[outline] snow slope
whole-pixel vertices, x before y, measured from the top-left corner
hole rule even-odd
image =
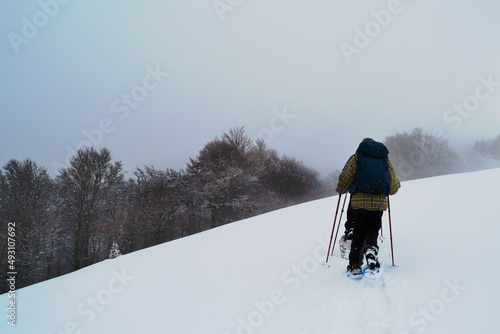
[[[62,333],[123,334],[148,333],[210,334],[377,333],[498,333],[497,317],[500,292],[497,281],[500,276],[498,237],[500,233],[496,211],[500,196],[492,181],[500,179],[500,168],[480,172],[461,174],[404,182],[399,193],[391,198],[395,268],[390,267],[391,261],[387,213],[384,214],[383,232],[386,239],[381,245],[381,259],[385,272],[383,281],[353,281],[344,276],[346,261],[339,257],[337,244],[334,256],[329,259],[330,268],[325,270],[321,264],[325,262],[337,197],[328,198],[276,211],[94,265],[74,273],[17,291],[16,328],[9,325],[6,315],[0,323],[0,333],[58,334]],[[0,295],[0,303],[7,316],[8,297]]]

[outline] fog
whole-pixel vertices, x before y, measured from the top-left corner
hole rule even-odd
[[[382,141],[387,136],[419,127],[449,141],[452,148],[463,150],[481,139],[492,139],[499,135],[500,111],[500,3],[493,1],[358,1],[351,3],[332,1],[194,0],[190,1],[93,1],[32,0],[4,3],[0,12],[2,69],[0,77],[0,143],[0,162],[2,166],[10,159],[31,158],[55,175],[78,148],[90,145],[108,148],[130,173],[138,166],[154,164],[157,168],[182,168],[208,141],[232,128],[243,126],[252,138],[260,137],[280,153],[295,157],[323,175],[341,168],[363,138],[370,137]]]

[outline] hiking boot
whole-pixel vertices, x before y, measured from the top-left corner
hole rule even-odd
[[[362,278],[363,274],[362,269],[360,265],[348,265],[347,267],[347,271],[346,273],[349,278],[355,279]]]
[[[375,269],[380,268],[380,264],[378,260],[378,247],[369,247],[367,248],[366,248],[364,253],[366,261],[367,267],[372,270]]]

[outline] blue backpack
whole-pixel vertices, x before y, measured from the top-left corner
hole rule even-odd
[[[357,157],[358,169],[356,179],[350,193],[354,194],[358,192],[369,193],[370,195],[379,194],[389,195],[392,176],[389,169],[389,163],[388,156],[389,152],[385,145],[375,141],[371,140],[369,141],[365,141],[360,144],[356,152]]]

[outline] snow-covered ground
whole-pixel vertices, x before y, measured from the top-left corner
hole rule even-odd
[[[480,172],[461,174],[404,182],[398,194],[391,198],[395,268],[391,267],[388,216],[384,214],[383,233],[386,239],[381,245],[381,259],[385,272],[383,281],[353,281],[344,276],[347,262],[340,257],[337,243],[334,256],[329,259],[330,269],[323,269],[338,197],[332,197],[276,211],[94,265],[74,273],[17,291],[15,327],[8,325],[8,294],[0,295],[4,315],[0,325],[0,333],[53,334],[69,333],[114,334],[159,333],[193,334],[338,333],[411,333],[497,333],[500,270],[499,223],[497,212],[500,195],[496,186],[500,177],[500,168]],[[344,215],[339,237],[343,231]]]

